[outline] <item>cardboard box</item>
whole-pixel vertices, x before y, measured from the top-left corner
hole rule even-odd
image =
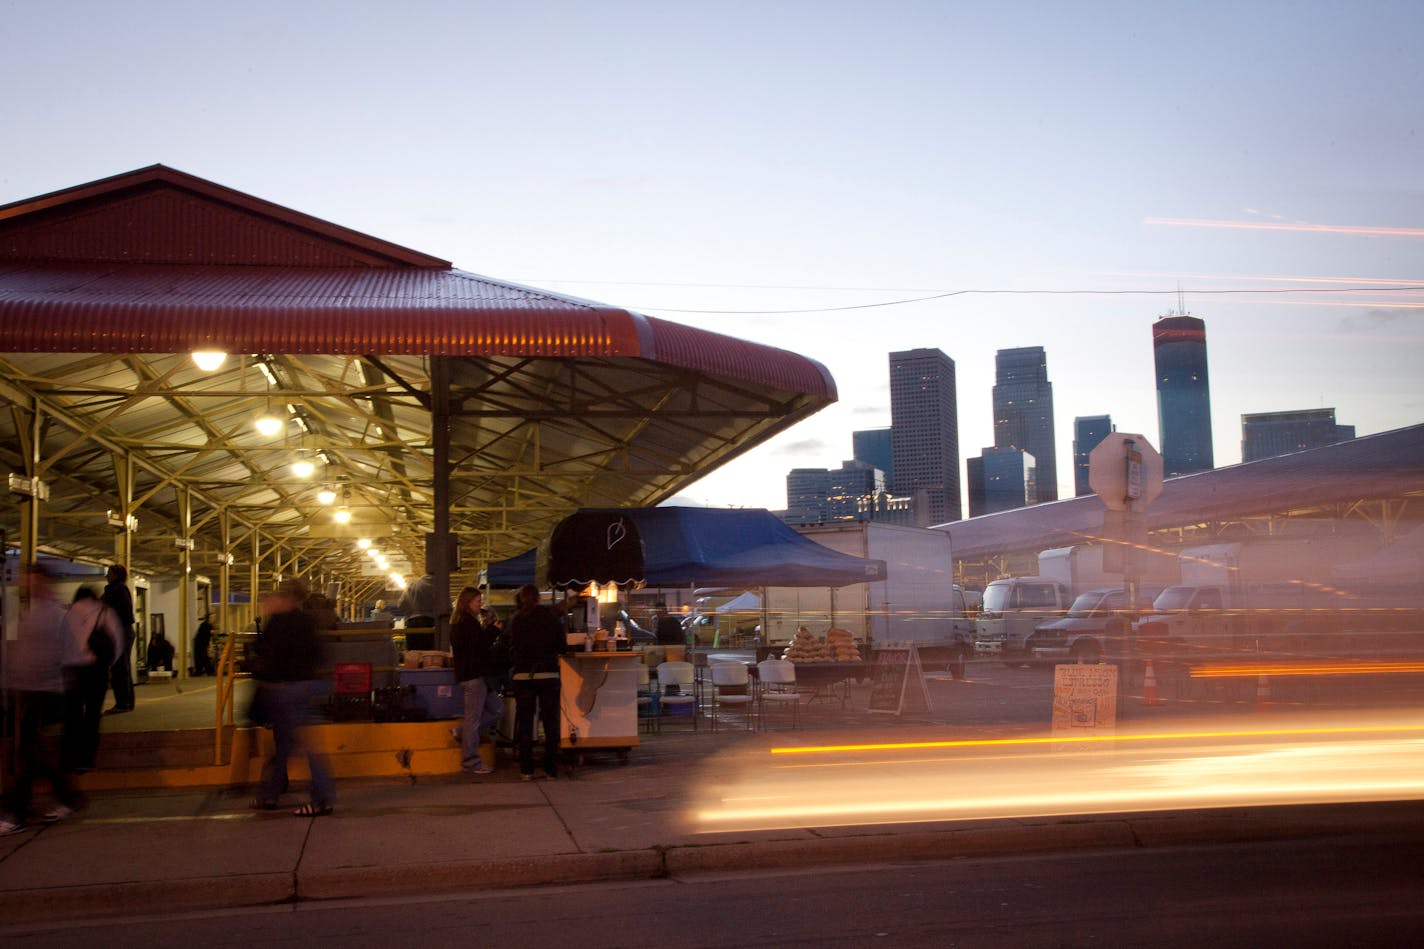
[[[403,666],[408,669],[437,669],[452,666],[452,655],[448,652],[433,650],[408,650],[404,653]]]

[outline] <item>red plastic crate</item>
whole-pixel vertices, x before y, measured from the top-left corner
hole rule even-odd
[[[363,662],[339,662],[334,665],[334,693],[339,694],[362,694],[369,693],[372,688],[372,664]]]

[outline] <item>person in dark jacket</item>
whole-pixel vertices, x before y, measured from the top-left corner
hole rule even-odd
[[[193,676],[205,676],[215,674],[211,654],[212,625],[209,616],[204,616],[195,633],[192,644],[193,656]]]
[[[308,594],[304,582],[288,578],[262,605],[268,615],[254,646],[257,656],[256,678],[262,715],[273,729],[274,752],[263,773],[258,795],[252,806],[261,809],[274,809],[287,786],[287,761],[299,744],[299,731],[306,718],[312,699],[323,690],[318,674],[322,648],[315,620],[301,608]],[[292,813],[300,816],[319,816],[332,813],[334,802],[334,784],[324,756],[307,743],[306,754],[311,776],[310,801]]]
[[[481,732],[497,723],[504,709],[499,692],[500,683],[505,672],[500,641],[501,624],[493,612],[484,610],[482,593],[477,587],[469,586],[461,590],[456,602],[450,636],[456,679],[461,683],[464,701],[463,723],[461,732],[462,770],[468,774],[488,774],[494,770],[479,756]]]
[[[114,697],[114,704],[105,714],[123,713],[133,711],[135,704],[134,682],[132,676],[131,657],[135,634],[135,615],[132,595],[126,584],[127,568],[119,563],[108,566],[106,573],[106,583],[101,598],[103,602],[117,616],[123,632],[123,639],[117,659],[110,672],[111,686]]]
[[[567,649],[567,637],[558,615],[549,607],[541,604],[538,588],[531,584],[520,587],[516,597],[517,611],[509,625],[509,642],[513,687],[516,704],[516,739],[522,779],[527,781],[534,778],[533,749],[533,727],[536,705],[544,734],[543,774],[551,779],[557,777],[557,761],[560,739],[560,695],[559,658]]]
[[[60,757],[66,769],[76,773],[92,771],[96,765],[102,709],[112,667],[122,649],[123,633],[120,619],[98,596],[92,587],[82,586],[75,591],[73,602],[65,614],[64,693],[64,726]]]

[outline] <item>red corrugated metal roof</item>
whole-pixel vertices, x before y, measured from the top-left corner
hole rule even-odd
[[[492,280],[456,270],[263,267],[0,261],[0,352],[185,352],[201,349],[251,353],[582,357],[595,356],[640,358],[834,400],[835,384],[821,364],[793,353],[609,307]]]
[[[641,358],[833,400],[835,385],[823,366],[798,355],[580,300],[455,271],[448,263],[157,164],[153,166],[0,207],[0,352],[181,352],[207,348],[236,352],[465,355],[596,356]]]

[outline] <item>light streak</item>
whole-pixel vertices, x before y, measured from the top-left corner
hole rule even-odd
[[[1030,737],[946,741],[840,742],[770,751],[804,756],[800,762],[768,766],[767,750],[719,760],[699,785],[702,791],[686,815],[702,833],[758,830],[1003,819],[1261,805],[1424,799],[1424,720],[1412,712],[1402,717],[1282,721],[1256,727],[1185,728],[1123,735]],[[926,749],[948,749],[948,754],[925,753]]]
[[[783,746],[770,748],[770,754],[777,755],[937,749],[1072,744],[1096,744],[1128,742],[1303,736],[1313,736],[1367,732],[1424,732],[1424,725],[1410,725],[1357,726],[1199,731],[1071,736],[1041,736],[1000,739],[974,739],[805,746]]]
[[[1143,223],[1151,225],[1206,228],[1281,231],[1362,236],[1411,237],[1424,237],[1424,229],[1374,226],[1361,226],[1228,221],[1200,219],[1145,218]]]
[[[1313,663],[1209,664],[1191,667],[1189,675],[1194,678],[1214,678],[1263,676],[1322,676],[1391,674],[1424,672],[1424,661],[1383,661],[1379,662],[1338,663]]]

